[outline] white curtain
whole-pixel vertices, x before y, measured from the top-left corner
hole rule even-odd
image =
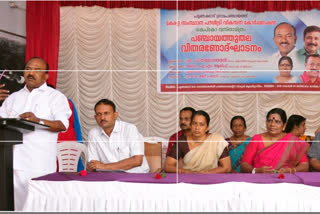
[[[120,119],[135,124],[144,136],[156,136],[167,138],[179,129],[178,125],[179,109],[188,106],[207,111],[211,117],[211,131],[220,133],[226,137],[231,135],[229,124],[232,117],[236,115],[243,115],[247,122],[247,135],[252,135],[265,131],[265,115],[271,108],[278,107],[283,108],[289,116],[294,113],[304,115],[307,119],[307,134],[313,134],[320,124],[320,94],[268,93],[198,94],[158,94],[157,88],[157,60],[159,9],[139,9],[131,8],[111,9],[95,6],[93,7],[61,7],[61,20],[60,43],[57,88],[74,101],[79,114],[84,139],[87,139],[88,131],[96,125],[93,108],[96,102],[103,98],[109,98],[115,102]]]

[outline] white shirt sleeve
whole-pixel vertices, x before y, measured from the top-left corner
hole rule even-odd
[[[67,99],[64,95],[59,93],[55,98],[54,106],[52,108],[52,113],[54,116],[54,120],[58,120],[62,122],[66,129],[67,130],[69,126],[69,119],[72,114],[72,112],[69,106],[68,100]]]
[[[140,155],[144,155],[144,145],[143,136],[141,135],[136,127],[137,126],[132,125],[128,131],[128,138],[130,141],[130,152],[131,156]]]
[[[9,117],[8,112],[8,101],[9,103],[8,99],[10,99],[9,98],[5,99],[0,108],[0,117],[4,118],[8,118]]]

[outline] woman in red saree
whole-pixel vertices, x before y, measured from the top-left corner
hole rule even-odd
[[[285,111],[279,108],[274,108],[268,112],[266,119],[267,119],[266,126],[267,132],[253,136],[244,153],[241,165],[241,171],[248,173],[269,173],[277,171],[278,172],[293,173],[301,171],[308,171],[309,166],[306,154],[309,144],[290,133],[288,134],[283,132],[287,119]]]

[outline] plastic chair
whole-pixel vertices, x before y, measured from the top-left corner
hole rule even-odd
[[[83,157],[84,163],[84,169],[86,169],[87,159],[87,148],[84,144],[76,142],[77,141],[70,141],[68,142],[62,142],[57,144],[57,155],[59,166],[59,172],[77,172],[77,171],[80,155],[83,154],[82,159]]]
[[[154,173],[160,171],[161,171],[162,165],[162,144],[161,142],[153,143],[144,142],[145,150],[145,156],[147,160],[149,167],[150,170],[149,171],[150,173]]]

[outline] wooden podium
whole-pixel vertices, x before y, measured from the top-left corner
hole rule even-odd
[[[0,118],[0,211],[14,211],[14,200],[13,177],[13,145],[18,144],[22,144],[23,140],[23,133],[34,131],[37,126],[44,127],[48,127],[36,123],[21,119],[11,118]]]

